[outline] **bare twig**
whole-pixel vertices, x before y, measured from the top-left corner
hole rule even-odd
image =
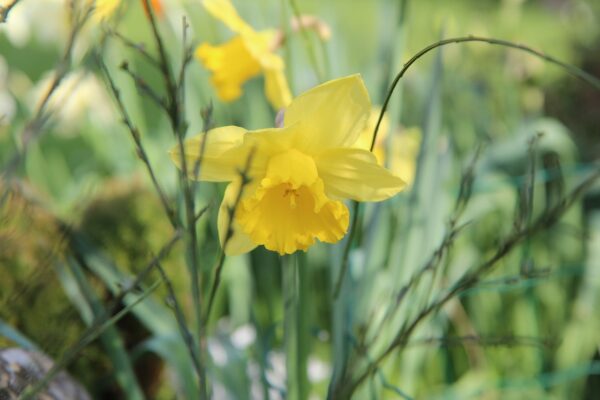
[[[376,371],[376,367],[395,350],[401,348],[408,340],[418,325],[434,311],[440,308],[457,295],[472,287],[478,283],[482,277],[492,271],[499,261],[511,252],[517,246],[536,234],[555,225],[564,214],[575,202],[584,193],[600,178],[600,168],[598,168],[581,183],[558,205],[549,212],[540,217],[532,224],[525,228],[515,232],[505,239],[494,255],[467,273],[446,292],[428,305],[403,329],[398,332],[390,344],[376,357],[374,362],[370,365],[351,382],[346,382],[345,387],[338,387],[336,391],[340,398],[349,398],[359,385],[369,376]]]
[[[154,187],[159,196],[162,205],[172,226],[176,228],[179,226],[175,212],[170,205],[166,195],[158,182],[157,178],[141,140],[141,136],[136,126],[134,126],[132,122],[121,98],[119,89],[116,86],[106,66],[102,60],[98,57],[98,62],[102,70],[107,81],[122,117],[123,122],[126,126],[135,144],[137,155],[145,165]]]
[[[467,336],[445,337],[438,337],[416,338],[404,343],[404,346],[409,347],[435,345],[446,347],[458,346],[462,346],[466,344],[472,344],[484,347],[507,347],[526,346],[551,348],[557,345],[557,340],[550,338],[541,338],[537,337],[512,335],[507,336],[489,337],[477,335],[465,335]]]
[[[160,65],[159,61],[154,58],[151,54],[146,51],[143,44],[139,44],[132,41],[117,31],[113,30],[109,30],[107,33],[121,40],[124,45],[134,50],[143,56],[149,64],[160,70]]]
[[[194,342],[193,337],[187,326],[186,319],[181,307],[178,302],[173,287],[162,266],[158,262],[157,268],[161,275],[166,285],[168,293],[167,303],[173,310],[183,339],[190,352],[190,356],[195,369],[199,377],[202,373],[201,364],[198,355],[198,349]]]
[[[158,107],[169,113],[169,106],[161,96],[139,75],[131,70],[127,61],[120,64],[120,69],[127,73],[132,79],[135,83],[136,87],[143,93],[147,95]]]
[[[225,249],[230,240],[233,235],[233,224],[236,210],[243,196],[244,189],[251,181],[248,172],[249,172],[254,154],[254,151],[251,151],[248,156],[244,169],[240,173],[240,189],[232,205],[228,209],[228,221],[227,232],[219,256],[215,269],[213,282],[210,293],[207,310],[205,316],[205,324],[207,323],[211,312],[217,290],[220,284],[222,271],[225,259]]]
[[[206,378],[204,355],[204,331],[201,302],[201,278],[197,245],[196,218],[193,189],[187,178],[189,169],[185,157],[182,157],[181,162],[180,182],[183,193],[188,238],[187,245],[189,256],[188,268],[190,273],[192,297],[197,328],[200,371],[199,377],[200,399],[208,399],[208,388]],[[180,155],[184,156],[184,140],[188,126],[185,121],[184,80],[187,62],[183,63],[180,73],[180,83],[176,81],[171,69],[169,59],[163,41],[159,31],[154,12],[149,0],[143,0],[148,12],[148,19],[158,51],[158,58],[164,81],[167,95],[167,106],[166,110],[174,135],[177,139]],[[184,39],[187,39],[187,22],[184,18],[183,25]],[[185,60],[188,55],[184,55]]]
[[[71,23],[72,25],[64,52],[54,71],[54,75],[48,89],[38,104],[31,120],[26,124],[21,133],[22,149],[16,153],[3,169],[0,180],[9,181],[25,157],[31,142],[39,136],[50,117],[50,113],[47,109],[50,100],[58,87],[71,69],[71,59],[77,36],[89,18],[94,7],[87,7],[81,15],[73,13]],[[4,8],[4,16],[20,0],[15,0]],[[6,190],[0,198],[0,205],[2,205],[8,196]]]

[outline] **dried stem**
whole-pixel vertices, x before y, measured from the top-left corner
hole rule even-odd
[[[170,205],[165,193],[158,182],[157,178],[141,140],[141,136],[138,129],[132,122],[121,98],[119,89],[116,86],[106,66],[99,57],[98,62],[108,83],[122,117],[123,122],[126,126],[135,144],[137,154],[140,159],[145,165],[154,187],[159,196],[162,205],[172,226],[176,228],[179,226],[175,212]]]
[[[335,285],[333,296],[334,300],[338,298],[342,288],[345,276],[346,275],[349,261],[349,256],[356,230],[356,226],[359,221],[358,217],[360,209],[360,205],[357,201],[353,201],[353,209],[352,211],[353,217],[348,238],[345,246],[343,252],[340,269],[340,272]]]
[[[33,118],[25,125],[21,134],[22,145],[22,149],[16,153],[3,169],[0,180],[9,181],[25,157],[31,142],[40,135],[46,123],[51,116],[47,109],[49,102],[56,90],[60,85],[65,77],[71,69],[71,59],[77,36],[89,18],[93,9],[92,7],[87,7],[80,16],[72,13],[71,28],[64,52],[54,71],[54,75],[48,89],[36,107]],[[13,0],[15,1],[2,9],[2,14],[5,18],[9,10],[20,0]],[[0,199],[0,205],[4,204],[8,193],[6,190]]]
[[[345,387],[336,387],[336,392],[341,399],[349,398],[359,385],[376,370],[377,366],[395,350],[401,348],[408,340],[418,325],[434,311],[439,309],[454,297],[477,284],[483,276],[492,271],[498,262],[524,241],[542,231],[555,225],[564,214],[582,194],[586,192],[600,177],[600,167],[572,191],[568,197],[550,211],[539,218],[532,224],[527,227],[517,231],[505,239],[494,255],[466,274],[447,292],[432,302],[426,307],[409,323],[405,329],[400,330],[392,341],[372,363],[351,382],[345,382]]]
[[[199,383],[201,399],[208,399],[208,391],[205,368],[204,355],[204,338],[205,334],[202,316],[201,299],[201,278],[197,245],[196,218],[193,187],[187,179],[190,175],[185,157],[182,157],[181,164],[180,181],[183,191],[188,237],[187,245],[189,254],[188,268],[190,272],[192,293],[197,330],[200,368]],[[187,129],[185,118],[184,80],[187,61],[182,64],[179,84],[175,79],[172,73],[167,53],[159,31],[155,16],[149,0],[143,0],[148,12],[148,19],[159,54],[158,58],[164,81],[167,95],[167,112],[174,135],[177,139],[180,155],[184,156],[184,140]],[[183,28],[184,32],[184,39],[188,39],[185,33],[187,29],[187,23],[184,18]],[[184,52],[187,53],[186,43],[184,41]],[[184,61],[188,56],[184,54]]]
[[[436,345],[444,347],[458,346],[462,346],[466,344],[472,344],[484,347],[497,347],[501,346],[505,347],[526,346],[551,348],[557,344],[556,340],[549,338],[545,339],[537,337],[512,335],[508,336],[488,337],[477,335],[464,335],[466,336],[448,337],[439,337],[417,338],[404,343],[404,346],[408,347],[421,346]]]
[[[156,59],[149,53],[144,48],[143,44],[139,44],[132,41],[117,31],[110,30],[106,33],[117,38],[122,41],[125,46],[130,48],[140,53],[146,60],[151,65],[160,70],[161,70],[160,62]]]
[[[226,236],[223,242],[221,251],[215,268],[214,269],[214,278],[209,297],[207,310],[205,316],[205,324],[208,322],[214,301],[216,293],[221,281],[221,275],[226,255],[224,250],[231,239],[233,235],[233,224],[236,210],[243,196],[244,189],[251,181],[248,172],[249,172],[254,154],[254,151],[251,151],[248,156],[244,169],[240,173],[240,189],[232,205],[228,209],[228,223]]]
[[[173,310],[183,339],[190,352],[190,356],[195,369],[199,377],[202,373],[201,365],[198,354],[198,349],[195,344],[193,337],[187,326],[188,326],[182,309],[177,300],[172,284],[159,262],[157,268],[161,275],[166,285],[168,293],[167,303]]]
[[[131,77],[135,83],[136,87],[143,93],[147,95],[150,99],[154,101],[158,107],[169,113],[169,105],[159,96],[157,92],[152,89],[148,83],[140,76],[131,70],[127,62],[123,62],[120,67],[120,69],[127,73]]]

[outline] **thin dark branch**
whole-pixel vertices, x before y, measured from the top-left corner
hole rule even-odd
[[[119,293],[115,295],[111,302],[106,308],[108,314],[111,314],[120,304],[128,293],[139,288],[143,280],[149,275],[152,270],[158,266],[159,261],[167,256],[174,246],[182,237],[182,231],[177,229],[168,242],[165,243],[159,251],[134,278],[133,281],[127,283]],[[81,259],[85,259],[86,248],[90,246],[81,235],[70,226],[61,221],[56,219],[58,225],[69,241],[69,246],[74,255]]]
[[[439,337],[417,338],[404,343],[405,347],[436,345],[445,347],[458,346],[462,346],[466,344],[473,344],[485,347],[505,347],[528,346],[544,348],[551,348],[557,346],[557,340],[550,338],[543,338],[527,336],[508,336],[488,337],[476,335],[464,335],[466,336],[448,337]]]
[[[385,324],[394,312],[399,306],[408,293],[420,280],[425,274],[431,271],[437,271],[439,265],[450,250],[456,238],[470,222],[457,225],[471,198],[473,185],[475,177],[474,172],[482,152],[482,144],[476,147],[475,153],[461,175],[460,188],[452,214],[449,219],[447,230],[441,242],[421,268],[412,275],[407,283],[400,288],[393,296],[395,300],[389,305],[381,324]],[[384,328],[382,326],[372,332],[377,332]]]
[[[129,64],[127,62],[123,62],[120,66],[120,69],[127,73],[132,79],[135,83],[136,87],[143,93],[147,95],[157,106],[167,112],[169,112],[169,107],[165,100],[159,96],[157,92],[139,75],[134,72],[129,68]]]
[[[507,255],[516,247],[527,239],[540,232],[553,226],[575,202],[584,193],[600,178],[600,168],[598,168],[574,189],[561,203],[539,218],[531,225],[510,235],[497,250],[493,256],[466,274],[448,291],[422,310],[405,329],[400,330],[387,348],[376,358],[373,364],[368,367],[349,384],[339,390],[340,398],[348,398],[364,380],[374,372],[376,367],[395,350],[402,347],[408,340],[418,325],[434,311],[439,309],[458,294],[476,285],[482,277],[492,271],[499,261]]]
[[[234,202],[227,211],[229,217],[226,236],[223,243],[215,269],[213,282],[210,293],[207,310],[205,316],[205,324],[208,322],[218,287],[219,287],[221,280],[221,275],[226,255],[225,250],[233,234],[233,225],[235,216],[235,212],[243,196],[244,189],[250,182],[249,172],[254,154],[254,149],[249,154],[244,168],[240,173],[241,182],[239,191]]]
[[[150,3],[150,0],[143,0],[148,12],[148,18],[151,28],[159,53],[159,62],[165,83],[167,92],[171,98],[169,100],[169,112],[173,121],[173,122],[178,121],[177,98],[177,89],[171,71],[169,61],[162,38],[159,32],[153,7]],[[177,124],[173,127],[178,131]]]
[[[173,309],[181,335],[189,351],[191,359],[199,377],[202,373],[201,364],[198,355],[198,349],[194,343],[193,337],[187,326],[187,323],[182,309],[177,300],[172,284],[159,262],[157,268],[161,275],[166,285],[168,293],[167,304]]]
[[[121,40],[124,45],[134,50],[143,56],[149,64],[160,70],[161,69],[160,62],[156,59],[149,53],[145,49],[143,44],[136,43],[132,41],[117,31],[113,30],[109,30],[107,33]]]
[[[184,81],[186,63],[182,66],[181,79],[181,87],[179,87],[172,73],[168,56],[159,30],[154,12],[149,0],[143,0],[148,12],[148,19],[158,51],[158,58],[164,81],[168,100],[166,110],[174,135],[177,140],[181,156],[181,170],[179,178],[183,193],[188,237],[187,246],[189,254],[188,268],[190,273],[192,297],[197,328],[200,369],[199,379],[200,399],[208,399],[208,388],[205,370],[204,353],[203,349],[205,345],[204,337],[205,335],[202,316],[201,297],[201,278],[197,244],[196,219],[194,193],[188,179],[188,166],[185,158],[184,143],[187,127],[185,120]],[[187,22],[184,21],[184,33],[187,29]]]
[[[47,109],[49,102],[56,90],[60,85],[70,70],[72,62],[72,53],[75,46],[77,36],[89,18],[93,8],[88,6],[79,18],[74,13],[70,24],[72,24],[66,46],[62,56],[54,70],[54,75],[48,89],[38,104],[31,120],[26,124],[21,133],[22,149],[15,154],[8,162],[3,169],[0,179],[8,182],[12,177],[25,157],[31,142],[40,135],[51,114]],[[18,0],[4,7],[4,13],[11,9],[18,1]],[[1,206],[7,198],[7,191],[5,191],[0,199]]]
[[[137,155],[145,165],[155,190],[158,194],[162,205],[172,226],[176,228],[179,226],[175,212],[170,205],[166,195],[158,181],[141,140],[141,136],[136,126],[134,126],[132,122],[121,98],[119,89],[116,86],[104,62],[98,57],[98,62],[102,70],[107,81],[122,117],[123,122],[126,126],[135,144]]]

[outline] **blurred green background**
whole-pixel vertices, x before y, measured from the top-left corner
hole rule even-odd
[[[492,256],[517,224],[531,222],[549,210],[592,169],[600,154],[600,92],[557,67],[525,53],[481,43],[450,45],[421,58],[407,74],[390,103],[385,162],[392,166],[395,157],[416,168],[413,185],[390,201],[362,208],[359,238],[350,253],[350,268],[339,303],[330,300],[345,243],[311,247],[304,262],[308,281],[303,306],[309,324],[308,367],[311,398],[325,398],[342,337],[370,343],[369,352],[377,353],[399,327],[470,269]],[[119,67],[124,61],[151,86],[161,89],[161,78],[142,56],[108,31],[113,29],[154,53],[152,38],[140,1],[128,1],[107,25],[89,23],[80,33],[73,52],[73,67],[49,103],[50,117],[13,174],[0,180],[5,196],[0,211],[0,346],[36,347],[57,360],[78,340],[88,325],[174,233],[97,66],[96,54],[103,58],[140,133],[157,176],[173,203],[182,206],[177,174],[166,152],[176,144],[165,116]],[[401,352],[393,353],[358,390],[354,398],[596,399],[600,397],[600,263],[600,194],[598,186],[574,204],[560,221],[517,247],[474,287],[460,295],[419,326]],[[381,105],[393,78],[407,60],[424,46],[443,38],[473,34],[524,43],[600,77],[600,2],[577,0],[424,0],[238,1],[233,1],[241,16],[257,29],[276,28],[290,34],[282,49],[292,90],[296,95],[325,80],[360,72],[375,105]],[[211,379],[215,398],[281,398],[285,380],[282,345],[283,304],[280,257],[260,248],[245,256],[228,258],[208,329]],[[198,388],[163,285],[81,353],[67,368],[97,398],[138,398],[137,386],[146,398],[192,398]],[[0,27],[0,165],[7,166],[22,147],[24,129],[31,118],[68,41],[67,6],[60,0],[22,0]],[[214,126],[235,124],[250,129],[273,127],[276,113],[265,100],[261,77],[247,82],[241,99],[229,104],[218,101],[202,66],[194,60],[187,71],[186,102],[190,135],[203,131],[202,111],[212,103]],[[158,22],[174,66],[179,67],[182,50],[182,15],[190,22],[189,38],[195,43],[221,43],[232,34],[204,10],[199,1],[163,1],[164,13]],[[466,223],[432,275],[413,287],[390,323],[379,324],[393,305],[393,296],[427,262],[450,230],[462,175],[480,147],[471,194],[458,224]],[[196,194],[197,206],[212,205],[197,227],[201,263],[209,274],[219,252],[215,217],[224,186],[202,183]],[[162,264],[190,321],[192,307],[183,246],[178,243]],[[326,41],[312,31],[290,33],[289,21],[295,13],[316,15],[332,32]],[[64,226],[75,228],[88,263],[83,268],[74,261],[72,244],[65,238]],[[395,151],[394,141],[410,130],[418,133],[418,151]],[[368,363],[368,353],[355,364]]]

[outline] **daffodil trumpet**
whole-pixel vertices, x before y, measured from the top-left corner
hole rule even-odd
[[[183,156],[177,146],[171,151],[172,160],[180,167],[184,157],[187,165],[201,164],[199,181],[229,182],[219,211],[218,222],[219,235],[226,254],[232,255],[245,253],[260,245],[281,255],[307,249],[317,241],[335,243],[342,239],[348,230],[349,212],[344,200],[369,201],[382,201],[398,193],[406,185],[403,180],[380,165],[372,152],[354,146],[364,128],[371,111],[371,103],[362,78],[357,74],[324,83],[296,97],[285,111],[282,127],[250,131],[234,126],[220,127],[186,140]],[[250,180],[238,202],[234,205],[242,186],[239,172],[252,151],[252,162],[246,173]]]

